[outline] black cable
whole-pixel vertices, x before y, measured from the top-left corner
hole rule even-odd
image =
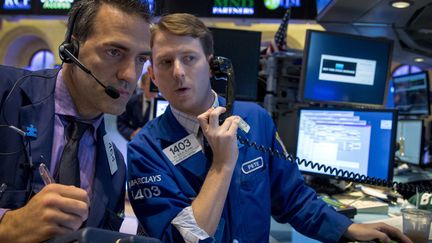
[[[333,167],[325,165],[299,158],[287,152],[286,154],[275,149],[265,146],[259,144],[241,136],[237,135],[238,140],[240,143],[253,148],[260,152],[270,154],[271,156],[283,159],[291,163],[295,163],[299,165],[305,164],[303,165],[320,171],[329,172],[334,175],[340,179],[346,180],[358,183],[373,185],[378,186],[382,186],[390,188],[395,189],[400,192],[416,192],[416,188],[420,192],[432,192],[432,188],[427,186],[419,185],[412,185],[403,183],[384,180],[379,178],[362,175],[358,173],[350,172],[345,170],[333,168]]]

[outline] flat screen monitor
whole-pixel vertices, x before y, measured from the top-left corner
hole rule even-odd
[[[394,95],[393,93],[394,104],[395,108],[399,110],[399,115],[430,115],[429,86],[429,80],[427,72],[421,72],[417,73],[400,76],[393,77]]]
[[[240,30],[215,28],[210,28],[214,39],[214,55],[229,58],[232,62],[234,70],[235,82],[236,90],[235,88],[236,99],[255,101],[257,100],[258,78],[258,73],[261,38],[261,32]],[[212,87],[218,94],[225,95],[225,82],[212,80]]]
[[[421,165],[421,162],[423,150],[423,120],[399,120],[398,123],[396,140],[399,145],[399,149],[395,152],[397,157],[400,161],[415,165]]]
[[[153,104],[153,118],[155,118],[163,114],[165,111],[169,104],[169,102],[163,98],[162,97],[158,97],[154,99]]]
[[[308,30],[307,33],[302,67],[301,88],[301,99],[307,102],[326,103],[356,105],[365,105],[373,107],[382,107],[385,103],[385,97],[391,59],[393,44],[391,40],[380,38],[374,38],[345,34],[312,30]]]
[[[346,171],[352,172],[368,176],[387,180],[391,180],[393,176],[393,165],[397,119],[397,111],[392,110],[339,109],[301,108],[299,111],[299,117],[296,156],[303,159]],[[332,177],[336,177],[335,173],[325,172],[316,168],[307,167],[303,164],[298,166],[303,172]],[[340,174],[338,178],[343,178]]]

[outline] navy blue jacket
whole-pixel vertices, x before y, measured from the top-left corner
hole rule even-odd
[[[37,129],[37,138],[31,141],[31,154],[35,168],[41,163],[41,156],[49,169],[53,139],[54,125],[54,96],[55,84],[58,70],[45,70],[32,72],[11,67],[0,66],[0,184],[6,183],[7,187],[5,192],[0,194],[0,208],[16,209],[25,205],[29,196],[29,191],[38,192],[44,185],[37,169],[29,169],[25,154],[28,150],[23,146],[23,138],[11,129],[5,125],[13,125],[24,131],[32,125]],[[96,160],[96,166],[89,216],[85,226],[119,230],[123,219],[119,215],[123,214],[124,208],[125,180],[125,166],[123,157],[118,149],[114,147],[118,170],[112,176],[109,166],[103,138],[106,133],[103,121],[97,131]],[[11,93],[12,86],[16,86]]]
[[[325,242],[337,242],[352,222],[319,199],[314,191],[305,184],[296,164],[264,154],[253,148],[239,144],[239,155],[220,222],[214,238],[219,242],[268,242],[270,229],[270,216],[280,223],[289,223],[299,232]],[[128,145],[128,192],[134,212],[149,234],[166,242],[182,242],[182,237],[170,221],[184,208],[190,206],[200,189],[207,172],[209,162],[202,150],[174,166],[162,150],[188,135],[186,130],[177,122],[169,106],[163,115],[149,122]],[[239,130],[240,135],[258,143],[282,151],[273,122],[265,110],[255,104],[235,101],[234,112],[250,125],[251,129],[247,134]],[[219,98],[219,104],[224,105],[226,100]]]

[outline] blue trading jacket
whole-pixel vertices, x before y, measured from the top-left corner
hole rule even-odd
[[[285,161],[260,152],[253,148],[239,144],[239,155],[222,216],[218,229],[214,237],[217,242],[268,242],[270,227],[270,215],[277,221],[290,224],[301,233],[325,242],[337,242],[352,222],[344,216],[339,214],[321,200],[317,199],[316,193],[305,184],[296,164]],[[128,146],[128,191],[130,200],[136,215],[147,231],[150,236],[159,238],[165,242],[181,242],[182,238],[178,231],[170,222],[184,208],[191,205],[193,199],[197,196],[209,166],[209,162],[201,151],[174,166],[162,150],[188,135],[184,128],[179,124],[168,107],[164,114],[148,123],[133,140]],[[239,130],[239,134],[257,143],[282,151],[282,147],[277,138],[276,128],[266,111],[257,105],[244,102],[236,102],[234,112],[250,125],[251,129],[247,134]],[[226,101],[219,97],[219,103],[223,105]]]

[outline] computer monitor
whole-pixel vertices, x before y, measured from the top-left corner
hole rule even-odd
[[[358,105],[375,107],[380,108],[385,104],[385,97],[393,46],[393,42],[389,39],[365,37],[339,33],[308,30],[307,33],[302,68],[300,99],[307,102],[328,103],[346,105]]]
[[[393,78],[394,94],[394,104],[395,108],[399,110],[399,115],[430,115],[429,86],[429,80],[427,72],[419,72],[419,73],[397,76]]]
[[[393,165],[397,119],[397,110],[348,109],[300,108],[299,113],[299,118],[296,155],[299,158],[340,169],[372,177],[388,180],[392,180],[393,174]],[[313,169],[302,164],[299,167],[301,171],[324,176],[335,177],[335,173],[325,172],[316,168]]]
[[[213,34],[214,42],[214,55],[229,58],[232,62],[234,70],[235,82],[236,90],[235,88],[236,99],[255,101],[257,100],[258,78],[258,73],[261,38],[261,32],[229,29],[209,28]],[[218,94],[225,95],[225,82],[212,80],[212,87]]]
[[[420,166],[421,165],[423,150],[423,120],[398,120],[396,141],[399,145],[399,149],[396,151],[396,156],[401,162],[405,162],[411,164]]]
[[[155,118],[163,114],[168,106],[169,104],[169,102],[163,98],[162,97],[158,97],[154,99],[153,104],[153,118]]]

